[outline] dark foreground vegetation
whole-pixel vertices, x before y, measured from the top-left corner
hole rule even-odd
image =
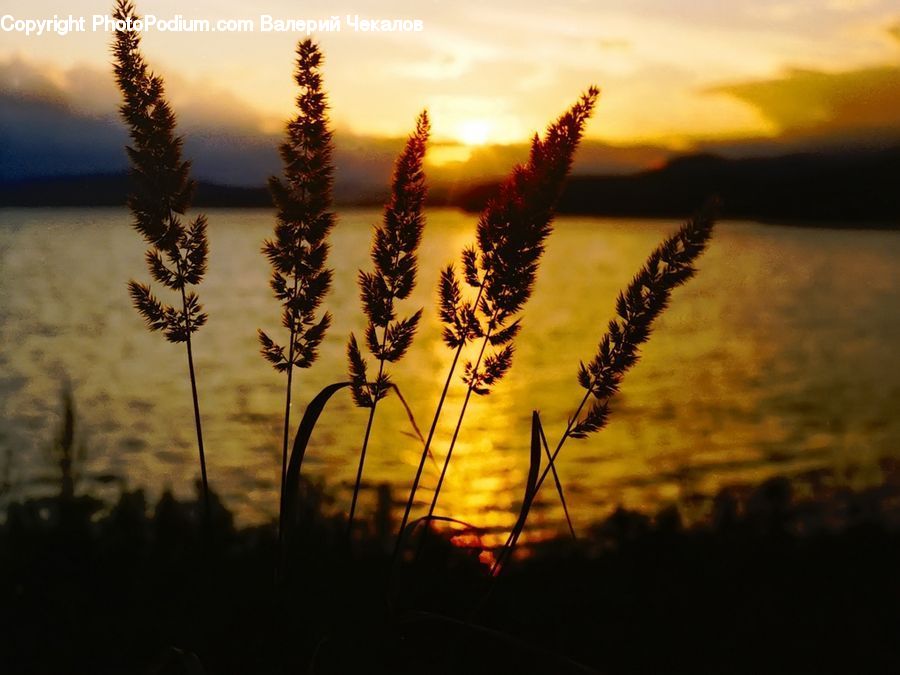
[[[889,480],[881,487],[858,492],[829,487],[829,475],[821,472],[793,481],[775,479],[755,488],[726,489],[710,502],[701,524],[686,528],[674,506],[652,517],[620,510],[574,542],[563,537],[534,547],[491,583],[474,536],[471,549],[451,545],[446,537],[432,536],[417,565],[403,564],[395,574],[392,593],[385,593],[392,533],[389,490],[381,490],[381,507],[348,548],[344,519],[330,515],[323,491],[307,487],[283,580],[277,583],[273,574],[277,538],[275,525],[238,529],[214,494],[211,527],[205,530],[200,502],[181,502],[166,494],[151,508],[140,491],[123,493],[114,507],[64,490],[58,496],[9,504],[0,534],[0,661],[3,673],[166,673],[642,673],[895,673],[900,660],[900,538],[897,528],[900,483]],[[884,466],[896,478],[898,466]]]

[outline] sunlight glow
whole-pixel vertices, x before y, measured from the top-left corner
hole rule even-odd
[[[477,146],[484,145],[487,141],[493,126],[489,121],[482,119],[471,119],[460,123],[457,127],[457,136],[462,143],[469,146]]]
[[[442,144],[440,145],[434,145],[428,148],[426,158],[429,164],[433,166],[444,166],[455,163],[462,164],[469,160],[472,154],[472,147],[459,144]]]

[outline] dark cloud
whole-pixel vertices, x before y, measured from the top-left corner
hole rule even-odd
[[[35,96],[19,96],[2,93],[0,97],[0,179],[7,180],[26,177],[50,175],[115,172],[125,168],[125,158],[122,149],[126,139],[125,132],[114,119],[97,118],[74,112],[62,103],[51,99],[42,99]]]
[[[117,112],[119,100],[111,75],[87,68],[76,68],[63,72],[46,73],[37,65],[17,58],[0,62],[0,179],[5,181],[42,176],[113,173],[125,170],[128,165],[123,147],[129,140]],[[280,140],[278,135],[261,132],[263,118],[229,92],[205,91],[179,97],[179,131],[185,135],[185,153],[193,162],[195,176],[203,180],[229,185],[259,186],[280,169],[277,147]],[[402,146],[402,139],[378,139],[339,134],[336,145],[337,191],[346,195],[378,189],[389,180],[393,158]],[[185,90],[188,84],[170,77],[171,89]]]
[[[5,181],[42,176],[113,173],[126,170],[127,164],[124,148],[128,140],[125,130],[115,114],[98,116],[82,113],[53,98],[43,99],[35,95],[20,96],[1,93],[0,98],[0,179]],[[195,119],[185,133],[185,155],[193,161],[194,175],[203,180],[229,185],[256,186],[264,184],[268,176],[280,171],[280,162],[277,151],[280,136],[247,130],[204,127]],[[339,134],[336,139],[337,190],[344,197],[355,191],[370,192],[388,181],[393,160],[402,145],[402,139],[374,139]]]
[[[730,95],[755,107],[777,126],[783,141],[806,141],[821,140],[828,143],[900,140],[900,66],[880,66],[834,73],[799,69],[790,71],[781,78],[733,84],[715,88],[712,92]]]

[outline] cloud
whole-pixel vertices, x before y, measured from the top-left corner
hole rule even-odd
[[[119,95],[109,73],[85,67],[61,70],[13,57],[0,64],[0,180],[56,175],[119,172],[128,168],[123,147],[129,140],[117,113]],[[214,88],[194,87],[178,75],[165,79],[179,122],[178,129],[185,137],[185,155],[192,160],[195,177],[224,184],[254,186],[263,184],[268,176],[281,171],[277,150],[281,132],[265,130],[267,125],[280,130],[281,122],[274,124],[235,96]],[[372,136],[339,130],[335,137],[336,193],[343,198],[366,198],[386,192],[394,160],[405,138]],[[520,130],[521,143],[487,146],[470,151],[468,160],[428,168],[433,182],[464,182],[505,176],[513,165],[527,158],[528,147],[525,142],[531,131]],[[630,171],[660,161],[668,153],[656,147],[618,148],[588,140],[580,151],[576,171],[589,173]],[[498,111],[486,108],[483,113],[492,117]],[[437,110],[443,98],[431,102]]]
[[[875,7],[879,4],[879,0],[829,0],[826,4],[827,8],[839,12],[855,12],[868,9]]]
[[[0,178],[8,180],[35,176],[119,172],[127,167],[123,146],[128,142],[126,132],[118,117],[119,96],[111,74],[87,67],[59,69],[13,57],[0,64]],[[259,183],[278,165],[274,142],[259,131],[261,117],[226,92],[194,87],[199,93],[175,94],[179,111],[179,131],[187,135],[186,154],[197,157],[195,167],[197,174],[209,180],[236,184]],[[184,82],[174,77],[166,83],[178,93],[192,89]]]
[[[888,28],[888,32],[896,39],[900,42],[900,22],[899,22]]]
[[[116,173],[128,169],[124,147],[128,142],[127,132],[118,117],[119,95],[110,75],[88,68],[58,69],[44,68],[18,57],[0,61],[0,180],[6,181],[43,176]],[[178,116],[178,131],[185,136],[185,156],[192,160],[194,177],[226,185],[263,186],[268,176],[279,172],[281,165],[277,150],[281,133],[263,131],[266,118],[231,94],[213,88],[191,93],[189,84],[177,76],[165,80]],[[339,132],[336,137],[336,193],[342,198],[365,197],[386,188],[394,159],[404,143],[402,138],[375,138]]]
[[[666,101],[669,126],[685,130],[683,150],[711,150],[732,156],[769,154],[820,147],[824,144],[900,140],[900,67],[889,65],[834,72],[806,69],[789,70],[781,77],[738,82],[695,91],[705,95],[705,118],[665,83],[682,71],[640,69],[638,77],[624,73],[612,77],[596,122],[607,134],[617,129],[610,124],[620,118],[629,118],[634,129],[620,129],[615,138],[631,138],[651,121],[652,107],[627,116],[629,98]],[[61,69],[15,57],[0,61],[0,180],[49,175],[119,172],[125,169],[127,135],[117,113],[119,97],[109,72],[88,67]],[[277,150],[283,120],[274,120],[229,91],[214,86],[200,85],[175,73],[165,78],[170,97],[179,117],[179,131],[186,136],[185,150],[199,179],[233,185],[262,185],[267,176],[281,172]],[[489,84],[497,79],[512,80],[513,61],[501,61],[482,68],[493,76],[465,97],[472,84],[451,79],[425,101],[434,115],[449,121],[479,115],[503,127],[505,144],[459,149],[458,160],[427,167],[432,184],[453,184],[499,178],[527,157],[527,137],[551,117],[542,112],[523,121],[515,98],[489,96]],[[340,125],[336,138],[336,193],[343,199],[368,198],[386,192],[393,162],[404,140],[400,132],[387,137],[355,133]],[[662,164],[674,152],[649,135],[645,144],[585,139],[576,157],[575,172],[585,174],[624,173]],[[717,124],[725,118],[733,128],[745,115],[745,127],[772,129],[770,138],[720,134],[721,140],[700,140],[689,135],[689,123],[702,119],[707,139],[716,138]],[[567,72],[565,85],[575,91],[587,75],[585,71]],[[541,104],[556,113],[570,102],[545,96]],[[536,81],[554,76],[551,71],[533,70]],[[427,76],[430,65],[443,66],[430,61],[420,75]],[[442,64],[455,69],[457,62],[449,60]],[[443,147],[455,150],[445,137]],[[533,98],[513,88],[513,94]],[[892,29],[900,39],[900,25]]]
[[[87,67],[61,69],[14,57],[0,62],[0,177],[5,180],[38,176],[119,172],[128,168],[124,148],[129,139],[118,116],[119,94],[110,73]],[[262,132],[264,118],[227,91],[193,86],[181,77],[166,77],[166,85],[179,116],[179,132],[186,136],[185,154],[193,160],[196,176],[225,184],[259,185],[278,168],[277,139]]]
[[[832,141],[900,140],[900,67],[886,65],[839,72],[825,72],[807,69],[795,69],[778,78],[738,83],[716,87],[708,91],[730,96],[752,106],[775,125],[782,139],[828,139]]]
[[[46,73],[18,56],[14,56],[0,63],[0,91],[17,97],[60,101],[63,97],[61,87]]]

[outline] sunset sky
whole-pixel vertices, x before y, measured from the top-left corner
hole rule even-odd
[[[435,142],[430,158],[432,167],[469,168],[476,174],[501,170],[509,146],[520,146],[594,82],[603,89],[602,99],[579,160],[580,170],[621,171],[657,164],[672,153],[708,149],[734,154],[786,151],[818,145],[892,142],[900,138],[900,11],[894,0],[760,0],[745,2],[647,0],[543,2],[410,1],[296,2],[265,0],[257,7],[235,0],[213,2],[138,1],[139,12],[166,18],[258,18],[262,12],[281,19],[342,17],[342,32],[317,34],[327,56],[325,75],[335,126],[349,154],[375,156],[395,147],[385,140],[406,135],[418,111],[426,106],[432,114]],[[149,33],[144,36],[145,56],[165,79],[184,132],[215,148],[242,146],[250,156],[276,136],[292,108],[291,58],[298,34],[258,32],[250,33]],[[114,125],[118,96],[111,79],[108,34],[91,33],[32,37],[6,32],[0,42],[0,134],[14,152],[30,133],[39,145],[33,105],[53,105],[71,126],[69,142],[58,129],[61,146],[102,130],[102,122]],[[112,3],[35,1],[6,3],[2,12],[21,18],[104,14]],[[352,31],[345,20],[348,13],[370,18],[421,19],[425,25],[421,33],[370,34]],[[248,175],[234,175],[230,182],[257,182]],[[31,173],[51,171],[36,159]],[[61,162],[75,150],[60,147]]]

